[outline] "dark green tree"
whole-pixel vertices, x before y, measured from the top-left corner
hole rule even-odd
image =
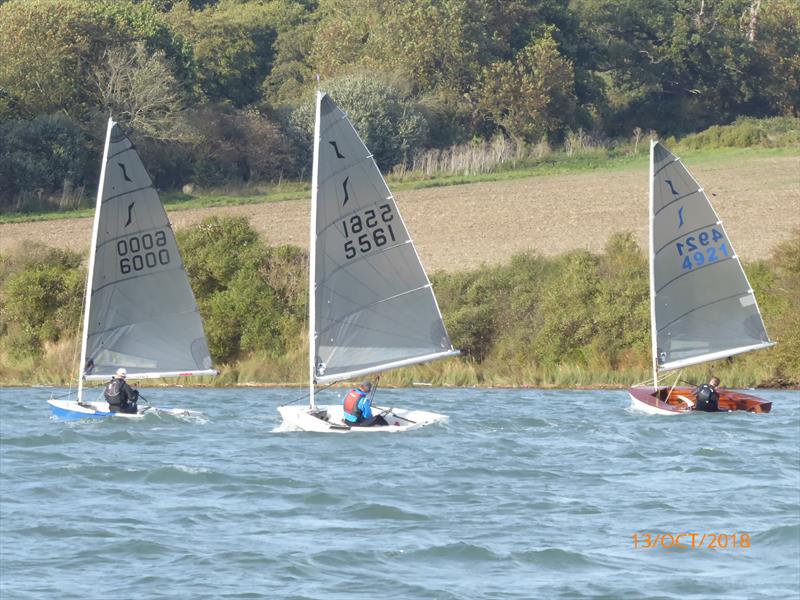
[[[562,57],[549,30],[544,36],[532,42],[520,51],[514,60],[494,63],[484,70],[480,85],[476,92],[479,107],[510,136],[536,142],[549,133],[559,130],[571,121],[575,112],[574,75],[571,63]]]
[[[95,110],[92,72],[109,49],[141,41],[148,52],[161,51],[179,78],[190,83],[191,75],[188,69],[186,47],[174,36],[160,13],[147,3],[69,0],[13,0],[0,6],[0,88],[5,99],[0,105],[6,116],[30,117],[62,111],[81,123]]]
[[[83,186],[86,182],[86,173],[92,171],[89,141],[78,126],[63,114],[37,116],[30,121],[16,119],[0,122],[0,211],[15,211],[24,210],[29,202],[35,198],[34,206],[39,209],[46,208],[50,195],[62,190]]]
[[[793,0],[770,0],[763,3],[756,19],[752,20],[752,27],[747,33],[756,55],[750,74],[756,81],[756,92],[752,103],[764,107],[763,114],[782,114],[800,117],[800,3]],[[751,114],[759,114],[754,106]]]
[[[237,2],[230,1],[211,4],[200,10],[193,10],[187,2],[177,3],[168,14],[168,18],[173,27],[190,41],[199,84],[206,99],[211,103],[228,102],[237,107],[243,107],[260,99],[262,82],[270,72],[274,55],[273,45],[277,34],[276,24],[283,20],[284,2],[269,3]]]
[[[605,41],[605,52],[597,59],[597,69],[609,74],[614,87],[610,92],[616,113],[613,117],[615,131],[627,133],[636,125],[664,132],[679,133],[699,129],[714,123],[728,122],[740,114],[765,109],[752,101],[757,94],[759,80],[750,76],[757,55],[748,33],[749,21],[742,18],[751,8],[750,0],[721,0],[717,1],[673,0],[660,4],[657,11],[649,0],[629,0],[623,3],[607,0],[585,0],[579,4],[583,27],[594,32],[597,39]]]
[[[384,171],[401,162],[409,159],[426,141],[428,131],[427,122],[410,97],[387,81],[365,72],[323,82],[322,87],[348,116],[367,147],[372,152],[379,167]],[[299,108],[292,116],[293,125],[308,136],[306,147],[310,152],[314,120],[314,107],[310,97],[308,102]]]

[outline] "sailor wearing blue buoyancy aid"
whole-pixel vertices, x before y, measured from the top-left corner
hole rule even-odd
[[[344,423],[352,427],[361,427],[384,426],[389,424],[382,414],[377,415],[373,415],[371,405],[371,399],[368,394],[372,389],[372,384],[366,381],[357,388],[350,391],[344,399],[343,403]]]
[[[356,424],[372,417],[371,402],[369,395],[372,386],[370,382],[364,382],[357,388],[350,391],[345,397],[343,402],[344,416],[344,420],[349,424]]]

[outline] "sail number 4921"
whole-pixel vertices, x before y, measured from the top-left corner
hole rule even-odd
[[[343,231],[346,240],[344,244],[345,259],[353,259],[359,253],[368,253],[374,248],[383,247],[390,241],[395,243],[396,239],[391,222],[394,217],[391,205],[387,203],[379,206],[375,209],[370,209],[352,215],[342,220]]]
[[[682,258],[682,269],[687,270],[730,257],[730,253],[725,242],[725,236],[715,228],[711,228],[710,231],[702,231],[697,234],[686,237],[683,241],[676,243],[677,255]]]

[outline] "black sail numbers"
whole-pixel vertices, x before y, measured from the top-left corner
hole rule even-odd
[[[368,209],[357,212],[346,217],[341,221],[344,237],[344,243],[345,259],[350,260],[361,254],[365,254],[376,248],[381,248],[391,241],[395,243],[396,239],[392,224],[394,217],[392,207],[388,202]]]
[[[392,224],[394,217],[392,204],[387,202],[381,204],[377,202],[370,207],[358,210],[346,214],[340,222],[343,238],[343,248],[345,260],[350,260],[384,246],[391,242],[396,242],[396,236]],[[351,198],[349,187],[349,176],[345,175],[342,181],[342,210]],[[347,158],[341,152],[336,141],[328,141],[338,160]]]
[[[167,247],[167,238],[165,230],[156,230],[156,231],[133,235],[117,240],[116,244],[120,273],[124,275],[141,272],[146,270],[169,265],[171,256]]]
[[[113,160],[109,162],[109,167],[113,167],[109,181],[108,194],[103,202],[114,202],[117,222],[113,229],[118,234],[109,241],[114,249],[119,279],[137,276],[169,266],[173,258],[174,243],[170,243],[171,237],[169,226],[159,226],[158,222],[164,215],[159,202],[155,213],[153,208],[158,199],[151,180],[139,162],[133,145],[124,136],[117,138],[116,143],[125,142],[130,144],[118,151]]]

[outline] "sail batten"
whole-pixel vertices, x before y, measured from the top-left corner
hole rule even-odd
[[[97,293],[110,286],[115,286],[121,281],[133,281],[147,276],[145,275],[136,275],[131,277],[127,277],[118,281],[110,282],[98,287],[93,288],[92,292],[93,294]],[[182,265],[171,269],[164,269],[161,273],[168,273],[172,271],[183,271]]]
[[[709,265],[701,265],[696,267],[691,271],[678,274],[670,280],[664,283],[661,287],[656,290],[656,294],[660,293],[663,290],[669,286],[673,283],[682,278],[688,276],[692,276],[702,271],[702,269],[713,265],[707,264]],[[723,262],[736,259],[736,256],[730,256],[730,257],[719,259],[717,263],[723,263]]]
[[[128,190],[117,195],[104,198],[103,203],[104,205],[112,201],[129,195],[133,195],[146,190],[150,189],[153,185],[149,184],[143,186],[139,188]]]
[[[659,174],[662,171],[673,163],[679,161],[680,159],[676,156],[673,155],[673,159],[660,167],[654,172],[654,176]],[[654,142],[657,144],[660,142]]]
[[[666,330],[675,323],[688,316],[693,312],[713,305],[717,303],[736,298],[745,298],[742,295],[737,293],[731,296],[714,300],[700,306],[693,307],[686,312],[680,315],[671,321],[659,327],[659,332]],[[753,295],[750,289],[749,295]]]
[[[327,174],[324,179],[319,180],[321,185],[325,184],[325,183],[338,175],[364,163],[370,164],[368,163],[374,159],[373,154],[368,154],[359,159],[355,161],[351,164],[338,170],[334,170]]]
[[[98,248],[125,238],[130,234],[125,233],[120,235],[116,237],[110,237],[104,240],[102,243],[98,244]],[[151,227],[153,228],[143,229],[139,231],[140,234],[145,233],[151,233],[157,231],[160,227]]]
[[[706,228],[711,226],[721,224],[717,221],[713,222],[707,223],[697,227],[690,231],[686,231],[665,243],[657,250],[656,249],[655,254],[659,254],[671,245],[679,240],[687,234],[696,233]]]
[[[671,370],[772,346],[751,287],[722,223],[703,189],[679,159],[658,142],[651,144],[650,229],[651,304],[654,370]]]
[[[315,133],[311,235],[313,280],[311,285],[310,312],[313,333],[310,337],[311,378],[318,382],[334,381],[448,356],[455,352],[446,331],[430,284],[392,195],[371,154],[345,115],[325,93],[319,92],[317,98],[317,119]]]
[[[407,244],[413,243],[413,242],[409,239],[392,246],[383,247],[380,252],[387,253],[398,248],[400,248]],[[336,271],[344,268],[348,268],[349,265],[342,265],[327,275],[330,277],[335,274]],[[363,260],[363,257],[355,257],[352,262],[354,263]],[[317,285],[318,287],[322,285],[322,282],[318,282]]]
[[[319,334],[322,335],[333,326],[337,325],[346,320],[352,315],[362,310],[369,310],[373,307],[385,302],[391,301],[406,295],[425,290],[431,287],[431,283],[418,288],[407,290],[393,296],[376,300],[370,304],[360,307],[352,313],[341,316],[338,321],[327,328],[320,331]]]
[[[660,208],[656,214],[656,216],[661,212],[666,209],[673,204],[680,201],[684,200],[693,195],[697,193],[702,193],[704,188],[699,188],[689,192],[677,198],[672,199],[669,203],[665,204]]]

